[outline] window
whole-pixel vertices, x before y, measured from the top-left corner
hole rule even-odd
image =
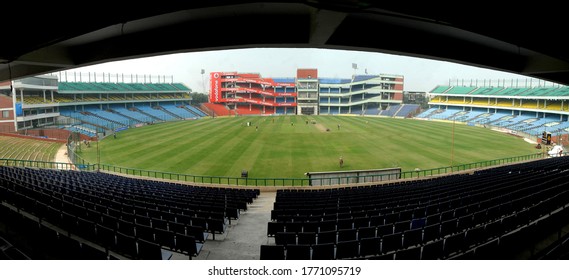
[[[2,111],[2,118],[9,118],[9,111],[5,110],[7,111]]]

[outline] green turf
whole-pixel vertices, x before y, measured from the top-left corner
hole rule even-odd
[[[305,172],[339,170],[339,156],[344,158],[344,170],[401,167],[403,171],[441,167],[451,165],[452,123],[435,122],[403,119],[331,116],[296,116],[242,117],[207,119],[166,123],[126,130],[117,134],[117,140],[110,136],[100,143],[100,163],[118,166],[186,174],[239,177],[242,169],[249,170],[249,177],[303,178]],[[454,136],[454,165],[535,153],[533,146],[520,138],[482,128],[456,124]],[[82,156],[91,163],[96,163],[96,144],[82,150]],[[247,121],[254,123],[249,127],[244,126]],[[317,125],[305,123],[312,120],[316,121]],[[329,128],[328,133],[322,128]]]

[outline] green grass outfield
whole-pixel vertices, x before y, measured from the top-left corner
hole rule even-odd
[[[242,169],[249,170],[249,178],[305,178],[304,172],[339,170],[339,156],[344,158],[344,170],[400,167],[404,171],[442,167],[451,165],[452,123],[400,119],[340,116],[241,116],[228,118],[207,118],[199,120],[164,123],[126,130],[117,134],[117,139],[108,137],[99,144],[101,163],[124,167],[198,175],[240,177]],[[454,165],[537,153],[532,145],[520,138],[483,128],[456,124],[454,136]],[[83,148],[82,155],[89,162],[96,163],[96,144],[88,148]],[[313,119],[317,124],[305,124]],[[252,126],[246,127],[245,122],[252,122]]]

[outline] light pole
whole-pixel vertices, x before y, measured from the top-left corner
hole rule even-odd
[[[96,144],[97,152],[97,172],[101,171],[100,170],[100,157],[99,140],[100,140],[99,136],[99,132],[97,132],[97,146]]]
[[[203,69],[201,69],[202,81],[202,86],[203,92],[205,95],[206,91],[205,86],[205,81],[204,76],[205,70]]]
[[[451,169],[451,173],[453,172],[454,156],[454,146],[455,122],[455,117],[453,117],[452,133],[451,140],[451,164],[450,162]]]

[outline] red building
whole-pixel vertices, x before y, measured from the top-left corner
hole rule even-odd
[[[374,115],[394,115],[402,109],[404,77],[400,75],[383,74],[377,75],[355,75],[350,78],[327,78],[319,77],[317,69],[297,69],[296,77],[288,78],[264,78],[255,73],[221,72],[210,72],[210,107],[217,106],[216,115],[250,114],[254,115],[273,114],[288,114],[311,115],[329,114]]]
[[[295,114],[297,92],[294,78],[262,78],[260,74],[252,73],[224,72],[212,72],[210,75],[210,94],[209,101],[212,103],[224,103],[230,110],[234,110],[238,114]]]

